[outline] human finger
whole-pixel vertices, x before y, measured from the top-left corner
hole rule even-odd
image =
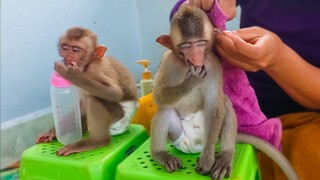
[[[238,54],[236,47],[234,45],[234,39],[233,41],[230,37],[223,34],[220,34],[216,36],[216,46],[221,47],[223,49],[227,52],[229,52],[230,56],[234,56]]]
[[[202,8],[201,5],[201,1],[199,0],[189,0],[189,4],[192,5],[194,5],[200,8]]]
[[[212,6],[213,6],[214,0],[202,0],[201,3],[201,8],[205,11],[207,12],[211,10]]]
[[[258,69],[255,64],[251,57],[248,56],[248,54],[241,52],[234,42],[236,40],[233,40],[227,36],[223,35],[218,35],[217,38],[217,42],[216,49],[219,54],[230,63],[241,68],[246,70],[255,71]]]
[[[247,41],[246,41],[237,35],[231,32],[224,32],[224,36],[225,35],[231,39],[229,40],[232,40],[234,48],[239,52],[239,53],[247,55],[249,57],[255,58],[260,57],[261,52],[264,52],[263,47],[263,42],[265,37],[252,37],[251,39],[247,39]]]
[[[229,20],[233,19],[236,15],[236,0],[220,0],[219,3],[220,8],[222,9],[224,13],[228,15],[228,20]]]
[[[252,71],[254,72],[258,70],[257,68],[248,63],[248,61],[242,61],[245,59],[239,56],[233,56],[227,51],[226,51],[221,47],[217,47],[216,49],[220,56],[229,63],[242,69],[246,71]]]
[[[238,36],[242,39],[247,42],[252,41],[250,40],[255,39],[261,37],[266,34],[266,30],[263,29],[259,27],[254,26],[252,27],[242,28],[231,32],[233,33],[233,34]],[[228,32],[227,30],[226,32]]]

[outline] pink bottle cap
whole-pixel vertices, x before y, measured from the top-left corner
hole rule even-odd
[[[55,71],[54,71],[51,76],[50,84],[55,87],[67,87],[72,85],[73,84],[62,77],[62,76]]]

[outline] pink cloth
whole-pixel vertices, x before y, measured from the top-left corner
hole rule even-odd
[[[224,72],[224,91],[229,97],[232,103],[236,113],[238,120],[238,132],[245,133],[257,136],[269,142],[274,145],[277,149],[281,149],[282,124],[279,118],[275,118],[267,119],[260,109],[254,89],[252,88],[244,71],[228,63],[224,60],[222,60],[222,64]],[[211,10],[207,13],[213,24],[217,28],[221,30],[226,30],[225,24],[227,20],[228,16],[220,9],[219,4],[215,2]]]

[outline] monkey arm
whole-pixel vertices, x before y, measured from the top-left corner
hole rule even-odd
[[[155,86],[154,89],[153,94],[154,92],[154,98],[157,104],[160,105],[171,105],[178,101],[186,94],[192,91],[190,90],[192,89],[184,88],[186,87],[186,83],[182,83],[175,86],[169,86],[163,85]]]
[[[156,84],[154,88],[154,96],[155,100],[158,105],[171,105],[178,101],[187,94],[189,94],[193,89],[195,87],[201,82],[206,74],[206,72],[205,71],[201,71],[195,68],[196,69],[188,71],[185,77],[182,82],[176,85],[170,85],[166,83],[165,76],[159,77],[158,81],[163,83],[158,83],[161,85],[157,85],[157,81]]]
[[[219,154],[216,155],[215,162],[214,166],[215,172],[225,172],[225,174],[221,173],[219,178],[222,176],[226,176],[229,177],[231,172],[231,166],[234,152],[235,148],[235,142],[237,130],[237,122],[236,115],[234,111],[231,103],[227,96],[223,95],[222,96],[226,100],[222,103],[221,108],[224,108],[223,122],[219,138],[220,142],[220,150]]]
[[[110,102],[119,102],[122,100],[123,96],[123,91],[115,80],[112,79],[107,76],[102,76],[104,80],[96,78],[95,78],[90,74],[83,72],[80,71],[77,66],[66,67],[65,65],[59,62],[56,62],[54,68],[62,77],[68,80],[74,84],[76,86],[80,88],[89,94]]]
[[[236,141],[237,125],[237,118],[231,102],[228,96],[224,95],[225,99],[224,103],[225,113],[223,123],[224,121],[221,131],[220,138],[220,142],[221,146],[220,151],[224,151],[233,153],[234,149],[235,139]]]
[[[75,83],[75,85],[83,90],[89,94],[110,102],[118,102],[122,101],[123,97],[123,92],[118,83],[116,83],[110,80],[109,83],[103,83],[99,81],[92,79],[88,78],[84,78],[82,82],[83,83]]]

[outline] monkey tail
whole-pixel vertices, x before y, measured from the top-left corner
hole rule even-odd
[[[238,142],[247,143],[252,145],[257,149],[263,152],[270,158],[277,163],[282,170],[288,178],[290,180],[297,180],[299,179],[294,169],[286,157],[274,147],[270,144],[271,143],[266,142],[260,138],[250,135],[241,133],[237,133],[236,142]]]

